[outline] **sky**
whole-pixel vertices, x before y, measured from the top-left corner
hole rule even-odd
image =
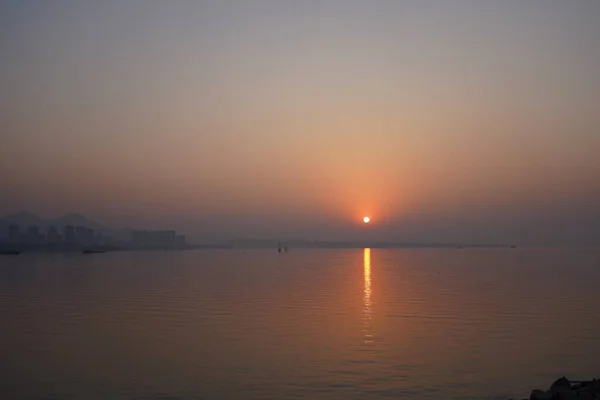
[[[0,0],[0,215],[27,209],[47,218],[74,211],[111,225],[179,229],[194,237],[248,237],[516,243],[573,243],[598,241],[600,231],[600,2],[593,0],[472,1],[242,0],[186,1],[134,0]],[[366,214],[373,219],[367,227],[359,223]]]

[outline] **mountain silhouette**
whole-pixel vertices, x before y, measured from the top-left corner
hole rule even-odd
[[[8,225],[15,224],[25,228],[32,225],[43,226],[46,222],[45,220],[30,212],[26,211],[22,211],[9,215],[0,219],[0,225],[4,224]]]
[[[101,224],[89,219],[82,215],[77,213],[69,213],[49,222],[57,227],[61,227],[66,225],[79,226],[84,226],[87,228],[93,229],[100,232],[111,229]]]

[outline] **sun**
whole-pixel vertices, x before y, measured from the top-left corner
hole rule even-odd
[[[363,218],[363,222],[366,224],[367,224],[371,221],[370,217],[366,216]]]

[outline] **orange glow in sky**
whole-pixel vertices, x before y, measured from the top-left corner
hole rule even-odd
[[[600,227],[600,158],[598,61],[600,57],[600,2],[551,2],[543,7],[517,2],[468,2],[468,7],[449,6],[446,2],[325,2],[202,2],[89,2],[77,7],[63,7],[47,2],[26,1],[0,2],[0,62],[0,139],[0,217],[25,210],[51,218],[75,211],[110,226],[177,230],[200,241],[252,237],[352,240],[362,238],[414,242],[460,242],[512,243],[520,240],[534,242],[596,240]],[[0,239],[7,230],[0,226]]]

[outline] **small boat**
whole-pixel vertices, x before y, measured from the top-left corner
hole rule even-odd
[[[106,251],[105,250],[93,249],[84,249],[83,251],[82,249],[82,254],[91,254],[102,253],[106,253]]]
[[[17,250],[0,250],[0,255],[19,255],[21,252]]]

